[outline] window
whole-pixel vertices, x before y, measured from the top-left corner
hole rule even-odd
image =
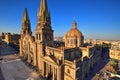
[[[69,39],[67,40],[68,42],[69,45]]]
[[[70,71],[71,70],[67,69],[67,73],[70,73]]]
[[[82,57],[82,52],[80,52],[79,57]]]
[[[39,41],[39,35],[38,33],[37,38]]]
[[[38,40],[38,34],[36,34],[36,40]]]
[[[74,39],[74,44],[77,44],[77,39]]]
[[[69,59],[71,59],[71,54],[67,54],[69,55]]]
[[[71,38],[71,44],[73,44],[73,40]]]
[[[77,42],[77,38],[75,41],[75,44],[79,44]]]
[[[39,40],[41,40],[41,34],[39,34]]]
[[[111,54],[112,56],[112,51]]]
[[[120,56],[120,53],[118,53],[118,56]]]

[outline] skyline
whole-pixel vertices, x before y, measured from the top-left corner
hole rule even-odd
[[[72,23],[75,19],[77,22],[77,27],[83,34],[85,38],[94,39],[120,40],[120,36],[119,38],[120,32],[120,4],[119,6],[120,1],[118,0],[78,0],[75,1],[71,0],[65,0],[67,1],[62,0],[58,1],[54,0],[47,0],[49,10],[51,14],[51,24],[54,31],[54,35],[60,36],[64,36],[67,31],[71,29],[72,25]],[[24,10],[25,6],[27,8],[29,17],[31,24],[32,32],[34,33],[37,23],[37,13],[40,6],[40,0],[34,0],[36,1],[30,0],[23,0],[25,1],[18,0],[17,2],[14,0],[1,0],[0,6],[1,10],[0,19],[0,33],[3,32],[20,33],[22,21]]]

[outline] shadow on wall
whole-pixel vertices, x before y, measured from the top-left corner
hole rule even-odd
[[[110,47],[101,47],[102,49],[102,54],[100,60],[97,62],[99,63],[95,63],[94,68],[90,68],[90,71],[88,75],[90,75],[90,76],[85,78],[85,80],[92,80],[93,77],[98,73],[102,74],[103,73],[99,71],[103,68],[104,68],[109,61],[110,59],[109,55],[110,51]]]
[[[7,45],[10,46],[15,49],[15,50],[19,52],[19,44],[16,44],[12,42]]]

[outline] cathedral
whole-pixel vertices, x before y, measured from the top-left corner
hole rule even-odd
[[[46,80],[84,80],[90,73],[90,72],[98,62],[100,60],[102,51],[94,45],[86,46],[84,46],[84,37],[82,33],[82,32],[79,31],[77,27],[77,22],[75,21],[74,20],[71,26],[73,27],[64,35],[63,40],[61,43],[56,41],[54,41],[54,35],[53,37],[54,30],[52,29],[51,22],[51,18],[50,13],[48,9],[47,2],[46,0],[41,0],[40,5],[40,7],[37,16],[37,23],[35,31],[35,36],[32,35],[31,26],[30,20],[28,15],[27,8],[25,8],[23,17],[22,22],[22,28],[20,34],[21,37],[19,41],[20,53],[20,57],[24,58],[27,62],[34,66],[37,66],[40,72],[40,75],[46,78]]]

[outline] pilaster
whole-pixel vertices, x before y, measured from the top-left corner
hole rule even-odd
[[[19,40],[19,45],[20,53],[20,57],[24,56],[23,55],[22,50],[22,39]]]
[[[61,66],[57,66],[57,80],[61,80]]]

